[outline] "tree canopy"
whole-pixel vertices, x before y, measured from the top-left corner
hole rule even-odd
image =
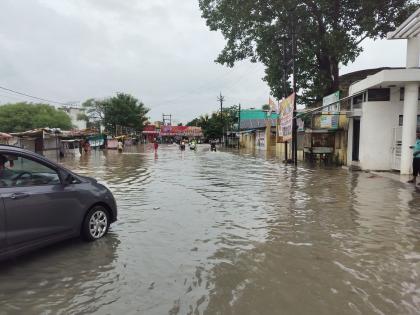
[[[131,95],[123,93],[117,93],[116,96],[101,100],[94,99],[90,99],[84,102],[82,106],[84,107],[86,113],[84,117],[79,117],[79,119],[86,119],[91,124],[100,124],[104,126],[106,130],[112,133],[116,133],[117,127],[119,126],[131,128],[138,131],[142,130],[147,119],[146,114],[148,113],[149,109],[144,106],[144,104]]]
[[[238,108],[237,104],[232,106],[223,108],[223,125],[221,119],[220,112],[215,112],[210,115],[206,114],[200,116],[187,123],[187,126],[196,126],[201,127],[205,138],[208,139],[216,139],[221,138],[223,130],[226,132],[227,130],[231,131],[235,131],[237,127],[238,119]]]
[[[50,127],[51,128],[60,128],[66,130],[68,130],[72,128],[71,120],[67,113],[52,106],[45,104],[35,104],[22,102],[22,103],[7,104],[0,106],[0,131],[5,132],[20,132],[38,128]]]
[[[219,63],[232,67],[236,61],[247,59],[262,62],[266,67],[264,80],[268,83],[274,96],[279,99],[291,92],[290,79],[292,70],[290,66],[291,50],[290,40],[292,31],[296,34],[296,81],[304,102],[310,103],[339,89],[339,64],[345,65],[355,59],[363,49],[358,45],[366,38],[382,38],[397,26],[415,10],[417,5],[415,0],[267,0],[263,1],[247,0],[198,0],[202,14],[211,30],[219,30],[228,42],[216,60]],[[285,67],[287,73],[285,81],[283,74]],[[285,52],[286,58],[282,58]]]

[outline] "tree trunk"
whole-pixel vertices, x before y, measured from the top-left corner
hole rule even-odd
[[[331,86],[329,92],[329,94],[333,93],[339,90],[339,64],[336,58],[335,56],[331,57],[330,65],[331,67],[331,75],[332,81]]]
[[[325,54],[321,54],[318,58],[319,62],[319,68],[322,80],[321,85],[323,88],[323,96],[336,92],[339,88],[339,70],[338,63],[336,57]]]

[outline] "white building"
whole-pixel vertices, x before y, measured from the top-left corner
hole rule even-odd
[[[420,64],[420,8],[397,29],[388,35],[388,39],[407,39],[407,68],[384,70],[350,86],[349,92],[352,104],[351,110],[348,114],[349,118],[347,162],[349,166],[354,165],[366,170],[400,170],[401,174],[407,174],[411,173],[412,151],[409,147],[414,144],[416,139],[416,133],[420,131],[419,104]]]
[[[75,126],[73,127],[80,130],[88,128],[87,127],[87,124],[85,120],[79,120],[77,119],[79,114],[85,114],[84,109],[74,106],[67,106],[60,108],[64,111],[70,116],[72,125]]]

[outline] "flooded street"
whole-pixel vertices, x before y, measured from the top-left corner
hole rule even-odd
[[[242,314],[418,314],[420,310],[420,194],[410,186],[385,178],[362,172],[349,172],[340,168],[326,169],[284,166],[278,160],[234,152],[209,152],[209,146],[201,145],[197,152],[180,152],[177,146],[162,144],[156,156],[150,146],[132,147],[122,154],[113,151],[92,153],[88,156],[66,159],[63,163],[78,173],[96,177],[113,191],[119,207],[119,221],[112,226],[109,235],[94,243],[71,240],[0,265],[0,314]]]

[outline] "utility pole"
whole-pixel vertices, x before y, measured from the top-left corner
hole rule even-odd
[[[296,119],[297,109],[296,102],[297,98],[296,61],[296,33],[294,15],[293,9],[290,13],[291,17],[291,27],[290,32],[291,38],[288,36],[283,38],[283,76],[283,93],[285,99],[287,96],[286,88],[287,76],[287,69],[291,61],[292,65],[292,69],[293,83],[292,87],[294,96],[293,101],[292,131],[292,136],[291,159],[296,167],[297,163],[297,123]],[[291,59],[286,63],[286,40],[292,40],[291,55]],[[285,159],[288,160],[287,146],[287,142],[285,142]]]
[[[171,116],[173,115],[169,114],[162,114],[162,122],[164,126],[168,125],[172,125]]]
[[[220,94],[218,98],[217,99],[220,103],[220,118],[222,130],[222,137],[220,139],[220,143],[222,143],[223,135],[224,137],[224,127],[223,122],[224,124],[223,115],[223,109],[224,95],[223,97],[220,91]]]
[[[238,133],[240,133],[240,132],[241,128],[240,130],[241,116],[241,105],[239,102],[238,117]],[[238,140],[238,149],[240,149],[240,137]]]
[[[284,101],[287,97],[287,83],[286,85],[287,79],[287,73],[286,54],[286,39],[287,38],[283,37],[283,95]],[[285,156],[285,161],[287,164],[288,158],[288,145],[287,141],[284,142]]]
[[[293,161],[295,166],[297,166],[297,123],[296,116],[297,112],[296,101],[297,97],[296,68],[296,61],[295,63],[296,55],[296,48],[295,23],[293,15],[292,16],[292,47],[293,77],[293,90],[294,96],[293,101],[294,99],[293,109],[292,132]]]

